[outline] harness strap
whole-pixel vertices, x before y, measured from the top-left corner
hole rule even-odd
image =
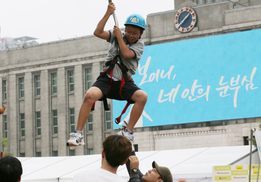
[[[110,84],[109,89],[107,93],[108,94],[109,94],[111,90],[112,81],[112,77],[113,69],[110,73],[110,78],[111,76],[110,80]]]
[[[123,64],[121,60],[120,59],[120,64],[119,66],[122,72],[122,76],[120,88],[119,93],[121,98],[124,99],[122,95],[122,89],[126,81],[133,81],[127,74],[127,67]],[[113,69],[117,63],[117,57],[119,56],[116,56],[110,63],[108,68],[103,72],[101,73],[102,75],[107,74],[111,75],[110,76],[110,84],[109,89],[107,93],[107,96],[110,93],[111,89],[112,81]],[[119,124],[120,121],[122,116],[126,111],[130,103],[128,102],[125,106],[120,116],[115,119],[115,123],[118,124]],[[106,97],[104,97],[103,99],[104,109],[107,110],[105,111],[110,110],[108,106]],[[94,110],[95,104],[95,102],[92,107],[92,110]]]
[[[103,101],[104,109],[105,111],[109,111],[110,109],[108,106],[107,100],[104,96]]]
[[[120,89],[119,93],[121,98],[123,99],[122,93],[122,89],[125,83],[125,79],[122,78],[121,82]]]
[[[122,112],[121,111],[121,115],[115,119],[115,123],[118,124],[120,123],[122,115],[126,112],[127,109],[130,104],[129,101],[125,106]]]
[[[121,61],[121,64],[119,66],[122,72],[122,76],[120,88],[119,93],[121,98],[124,99],[122,95],[122,88],[124,85],[126,81],[133,81],[127,74],[127,68]],[[107,95],[111,91],[111,87],[112,79],[113,69],[115,65],[117,62],[117,57],[119,56],[116,56],[111,62],[109,66],[109,68],[108,68],[103,72],[102,73],[103,75],[107,73],[108,74],[110,75],[110,84],[109,89]]]
[[[107,73],[108,74],[110,75],[110,84],[109,89],[107,93],[108,95],[111,90],[112,79],[113,69],[115,65],[117,62],[117,57],[115,57],[111,62],[108,68],[103,72],[100,74],[104,74],[103,75]]]
[[[92,112],[95,108],[95,101],[92,106],[91,110]]]
[[[117,62],[117,57],[119,56],[116,56],[113,60],[109,62],[109,67],[103,72],[101,73],[104,75],[106,73],[110,74],[113,70],[114,67]]]
[[[103,100],[104,110],[106,111],[110,110],[109,106],[108,105],[107,100],[104,96]],[[92,112],[95,108],[95,101],[92,106],[91,110]]]

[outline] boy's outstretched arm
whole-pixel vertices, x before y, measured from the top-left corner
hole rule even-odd
[[[109,3],[107,10],[104,16],[103,17],[99,22],[94,32],[94,35],[102,39],[108,40],[110,36],[110,35],[109,31],[104,31],[104,28],[110,16],[112,15],[116,8],[114,4],[114,3],[110,2],[112,3]]]

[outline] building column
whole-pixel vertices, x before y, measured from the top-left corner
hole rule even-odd
[[[35,127],[34,118],[33,120],[34,113],[32,105],[33,101],[32,102],[33,92],[33,84],[32,73],[30,72],[26,72],[24,78],[24,98],[25,96],[24,101],[25,108],[24,106],[25,120],[25,155],[28,156],[35,156],[35,147],[34,143],[35,139]]]
[[[10,148],[10,153],[11,153],[15,156],[19,156],[18,140],[19,134],[19,126],[18,111],[17,106],[18,102],[17,101],[18,97],[17,92],[18,94],[17,87],[17,80],[16,75],[10,75],[8,83],[9,87],[8,94],[7,98],[8,96],[9,105],[7,106],[9,111],[8,114],[8,134],[8,138],[10,142],[9,146]]]
[[[57,109],[58,117],[58,150],[59,156],[64,156],[68,155],[67,150],[66,142],[69,138],[69,134],[67,137],[67,123],[68,125],[67,114],[66,109],[68,108],[67,105],[68,98],[67,97],[68,94],[65,94],[69,91],[68,90],[66,87],[66,76],[67,76],[65,68],[59,68],[57,72],[57,80],[58,106],[58,111]]]
[[[52,124],[50,121],[50,104],[49,89],[48,70],[44,70],[42,71],[41,72],[41,86],[40,84],[41,90],[41,97],[40,101],[41,105],[41,153],[43,157],[52,155],[51,150],[51,141],[50,137],[52,134],[50,130]]]

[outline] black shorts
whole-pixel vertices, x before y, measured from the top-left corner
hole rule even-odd
[[[121,98],[120,93],[120,91],[121,81],[116,81],[112,80],[110,93],[108,93],[110,87],[110,83],[111,79],[106,75],[100,75],[92,86],[98,87],[103,93],[105,97],[118,100],[126,100],[130,103],[135,103],[131,100],[130,99],[132,95],[133,95],[135,91],[140,90],[140,88],[136,86],[136,85],[134,82],[130,81],[126,81],[122,88],[122,90],[121,94],[123,98]],[[100,100],[102,100],[101,98]]]

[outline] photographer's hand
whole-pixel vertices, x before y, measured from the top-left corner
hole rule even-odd
[[[129,157],[130,165],[130,169],[137,168],[139,167],[139,161],[137,157],[138,156],[136,156],[133,155]]]

